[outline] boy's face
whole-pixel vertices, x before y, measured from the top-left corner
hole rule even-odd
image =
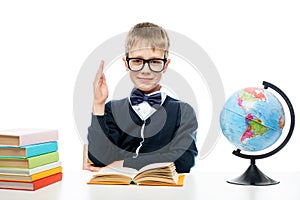
[[[148,65],[148,63],[146,63],[142,70],[135,72],[130,70],[125,58],[124,56],[123,60],[125,64],[126,70],[129,71],[130,77],[134,85],[134,87],[139,89],[146,93],[149,93],[160,90],[160,82],[162,75],[167,69],[170,62],[170,59],[168,59],[162,72],[155,72],[151,71]],[[160,49],[156,49],[144,47],[143,48],[133,47],[129,52],[128,58],[141,58],[146,60],[149,59],[159,58],[162,59],[164,58],[164,50]]]

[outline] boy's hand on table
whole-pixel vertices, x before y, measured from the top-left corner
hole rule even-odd
[[[92,164],[86,164],[83,166],[83,170],[87,170],[93,172],[99,172],[101,168],[102,167],[97,167]]]

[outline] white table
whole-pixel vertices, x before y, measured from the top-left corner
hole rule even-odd
[[[225,181],[234,177],[239,174],[219,172],[199,172],[190,174],[186,177],[184,187],[163,187],[141,186],[136,186],[132,185],[128,186],[91,185],[85,184],[91,175],[86,172],[79,171],[77,172],[64,172],[63,181],[54,184],[33,192],[31,191],[26,191],[0,190],[0,200],[66,200],[71,199],[92,200],[97,199],[148,200],[166,199],[179,200],[224,199],[236,200],[263,200],[270,199],[274,200],[279,199],[296,200],[300,200],[300,173],[280,173],[272,174],[272,178],[281,182],[279,184],[270,186],[242,186],[229,184]]]

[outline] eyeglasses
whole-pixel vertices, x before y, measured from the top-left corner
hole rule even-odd
[[[165,57],[164,59],[158,58],[150,59],[134,58],[130,58],[126,57],[126,60],[128,64],[128,66],[130,70],[135,72],[139,71],[143,69],[146,63],[147,63],[151,71],[155,72],[159,72],[163,71],[163,70],[165,66],[165,62],[166,64],[167,60]]]

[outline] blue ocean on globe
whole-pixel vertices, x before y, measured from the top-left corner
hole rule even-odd
[[[250,87],[249,88],[245,88],[234,93],[226,102],[220,114],[220,124],[223,135],[229,140],[229,142],[239,149],[252,152],[266,149],[275,143],[281,135],[285,122],[285,117],[283,107],[275,95],[265,89]]]

